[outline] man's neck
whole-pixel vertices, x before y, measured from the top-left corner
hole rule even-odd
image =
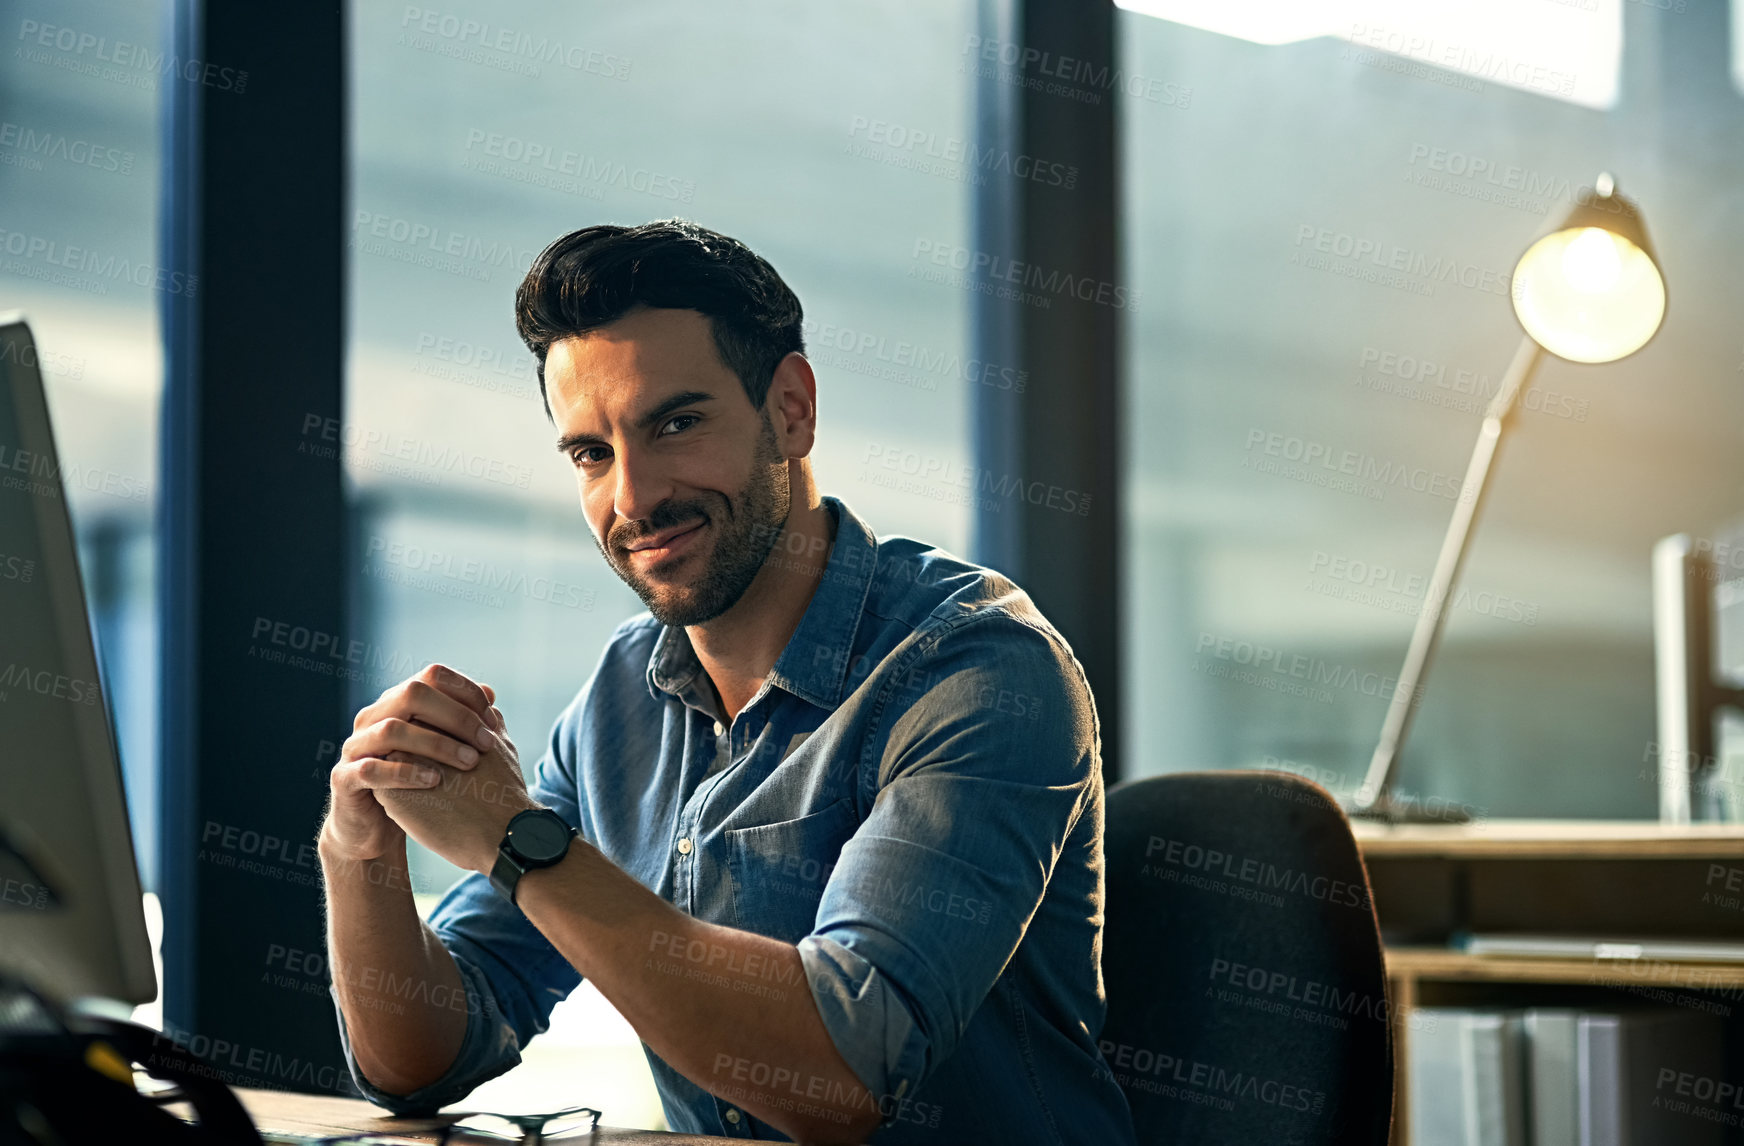
[[[722,708],[722,722],[729,723],[756,695],[805,614],[832,551],[836,524],[811,483],[794,483],[794,501],[784,531],[748,590],[730,610],[710,622],[686,628],[694,651],[716,689]]]

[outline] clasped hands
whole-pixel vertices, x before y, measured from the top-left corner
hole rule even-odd
[[[507,736],[502,714],[494,705],[494,691],[445,666],[433,664],[382,693],[376,702],[360,710],[330,777],[331,805],[321,833],[324,850],[355,863],[380,859],[409,836],[457,866],[489,874],[510,819],[520,811],[541,807],[528,793],[515,746]]]

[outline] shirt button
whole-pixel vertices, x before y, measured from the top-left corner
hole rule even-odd
[[[693,844],[690,838],[686,837],[680,839],[677,844],[677,850],[682,855],[689,855],[693,849]]]
[[[716,736],[722,735],[724,731],[724,725],[718,720],[714,722],[714,732]]]
[[[735,1109],[730,1108],[725,1112],[725,1117],[728,1122],[735,1125],[739,1123],[741,1119],[740,1113]]]

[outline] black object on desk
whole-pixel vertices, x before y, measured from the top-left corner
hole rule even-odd
[[[62,1011],[18,980],[0,977],[0,1141],[51,1144],[116,1141],[215,1146],[262,1146],[260,1138],[243,1106],[207,1065],[153,1029],[122,1020]],[[164,1109],[166,1094],[148,1095],[136,1089],[132,1063],[140,1063],[152,1077],[171,1083],[173,1096],[191,1105],[199,1121],[190,1123]]]

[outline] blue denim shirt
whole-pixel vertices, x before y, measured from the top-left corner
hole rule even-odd
[[[871,1143],[1133,1143],[1129,1108],[1097,1049],[1105,1003],[1101,974],[1104,800],[1098,719],[1086,680],[1068,645],[1011,580],[903,536],[880,539],[836,497],[824,498],[838,525],[826,567],[800,624],[754,699],[725,726],[686,633],[641,614],[619,626],[587,683],[555,723],[530,791],[641,883],[695,917],[797,944],[805,982],[782,982],[658,945],[648,955],[661,969],[755,992],[808,989],[837,1049],[886,1115]],[[466,983],[468,1024],[459,1056],[444,1077],[404,1098],[383,1093],[363,1078],[339,1021],[354,1080],[369,1098],[399,1113],[451,1104],[510,1067],[580,977],[554,946],[476,872],[448,891],[429,919]],[[647,1052],[672,1130],[784,1141],[782,1133],[736,1107],[754,1091],[805,1102],[808,1084],[722,1053],[710,1093]],[[583,1076],[552,1104],[611,1105]]]

